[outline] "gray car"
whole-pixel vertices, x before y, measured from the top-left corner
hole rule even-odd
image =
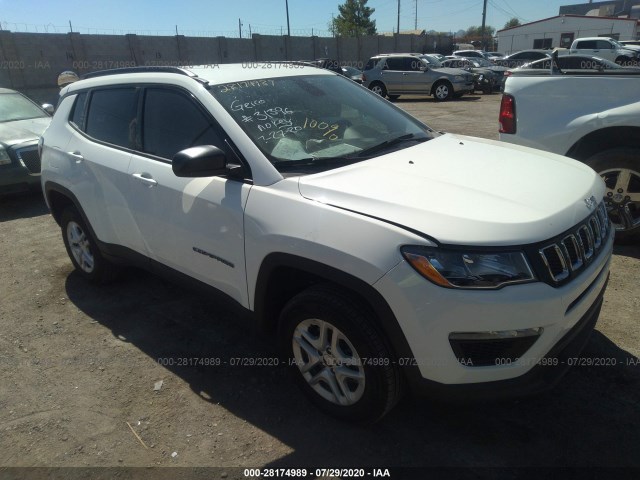
[[[494,90],[503,88],[505,78],[504,73],[508,68],[495,65],[487,60],[478,58],[461,58],[452,58],[445,60],[440,64],[445,67],[460,68],[469,71],[482,77],[482,81],[477,82],[476,89],[481,90],[485,93],[490,93]]]
[[[390,54],[373,56],[365,66],[363,74],[364,85],[375,93],[393,100],[402,95],[433,95],[438,102],[460,97],[466,93],[472,92],[474,88],[474,76],[470,72],[455,68],[434,68],[417,54]]]
[[[0,88],[0,194],[10,193],[40,188],[40,156],[38,150],[38,140],[51,121],[51,117],[49,113],[25,96],[15,90]],[[53,106],[45,105],[48,110],[53,111]]]

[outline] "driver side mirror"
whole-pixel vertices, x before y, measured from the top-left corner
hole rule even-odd
[[[420,71],[425,72],[429,70],[430,69],[426,66],[420,66],[419,69]]]
[[[172,161],[172,170],[176,176],[193,178],[219,176],[228,174],[226,154],[220,148],[210,145],[204,145],[185,149],[175,154]]]
[[[54,113],[55,108],[52,104],[46,103],[42,105],[42,107],[48,114],[53,115]]]

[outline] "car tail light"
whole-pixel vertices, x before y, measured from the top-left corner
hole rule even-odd
[[[511,95],[504,94],[501,101],[499,120],[500,126],[499,133],[516,134],[516,123],[515,100]]]

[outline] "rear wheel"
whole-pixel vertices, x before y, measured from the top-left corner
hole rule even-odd
[[[453,95],[453,88],[451,84],[445,81],[440,81],[434,85],[433,90],[433,95],[436,101],[445,101],[450,99]]]
[[[395,404],[400,396],[400,375],[381,336],[372,324],[371,315],[366,307],[340,290],[328,285],[318,285],[310,288],[295,296],[282,311],[279,326],[279,336],[284,353],[288,357],[295,380],[312,402],[325,412],[345,420],[366,423],[374,422],[386,414]]]
[[[99,250],[95,241],[81,216],[75,207],[67,207],[62,213],[60,219],[63,240],[68,254],[77,272],[86,279],[94,283],[106,283],[112,280],[116,277],[118,270],[116,266],[104,258]]]
[[[637,66],[637,62],[636,62],[632,59],[626,56],[621,56],[617,58],[616,57],[615,63],[622,66]]]
[[[604,179],[606,186],[605,200],[610,218],[616,230],[616,242],[621,243],[631,243],[640,239],[640,149],[634,148],[618,148],[604,151],[594,155],[584,162],[593,168]]]
[[[372,92],[377,94],[384,98],[387,94],[387,90],[383,83],[378,82],[374,82],[369,87]]]

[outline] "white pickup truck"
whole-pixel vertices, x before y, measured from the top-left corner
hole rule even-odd
[[[560,154],[582,161],[598,172],[606,183],[605,199],[610,216],[616,228],[616,239],[620,242],[631,242],[640,238],[640,73],[625,70],[600,72],[584,71],[516,70],[507,78],[500,110],[500,140]]]

